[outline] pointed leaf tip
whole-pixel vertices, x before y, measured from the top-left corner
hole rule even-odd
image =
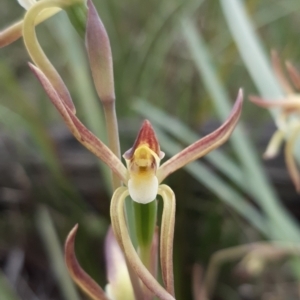
[[[242,109],[243,102],[244,96],[243,90],[241,87],[238,92],[238,94],[234,105],[232,111],[231,115],[236,113],[234,112],[238,111],[240,113]]]
[[[70,232],[66,240],[65,247],[65,262],[70,274],[72,278],[76,283],[91,299],[96,300],[108,300],[104,292],[98,284],[82,269],[78,262],[74,249],[75,239],[78,228],[78,224],[76,224]]]

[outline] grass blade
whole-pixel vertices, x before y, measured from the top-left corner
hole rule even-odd
[[[40,207],[37,212],[36,220],[37,228],[39,229],[41,237],[45,245],[45,248],[49,257],[50,263],[55,274],[57,279],[57,282],[63,295],[66,300],[80,300],[80,299],[73,283],[69,275],[65,264],[61,245],[59,241],[53,224],[49,213],[45,207]]]

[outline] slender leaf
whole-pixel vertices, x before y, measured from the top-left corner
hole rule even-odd
[[[63,248],[59,241],[54,225],[52,221],[49,213],[45,207],[40,207],[37,212],[36,219],[36,225],[40,232],[41,237],[45,245],[46,250],[50,261],[49,265],[51,265],[53,271],[56,276],[57,282],[60,288],[61,292],[66,300],[80,300],[80,299],[73,283],[68,273],[64,260],[62,248]]]

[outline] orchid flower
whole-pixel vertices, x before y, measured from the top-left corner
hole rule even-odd
[[[108,147],[83,125],[76,115],[76,111],[68,90],[63,81],[44,53],[38,42],[35,31],[35,27],[42,13],[49,13],[56,9],[65,9],[72,5],[80,3],[84,5],[86,1],[74,0],[42,0],[33,4],[26,13],[22,26],[25,46],[34,63],[28,64],[75,138],[107,165],[112,170],[114,191],[112,196],[110,213],[114,234],[119,245],[125,256],[131,281],[135,299],[142,299],[145,294],[150,300],[154,295],[161,299],[168,300],[174,300],[173,266],[172,259],[175,216],[175,195],[170,187],[162,183],[167,176],[225,143],[235,128],[241,113],[243,97],[241,89],[229,117],[220,127],[210,134],[192,144],[165,162],[161,164],[164,154],[161,150],[152,125],[148,120],[144,120],[133,146],[123,155],[126,165],[122,161],[120,155],[119,142],[115,112],[115,99],[111,50],[109,40],[105,29],[91,1],[87,0],[86,44],[90,66],[96,89],[105,111],[109,142]],[[129,197],[136,203],[145,205],[156,202],[158,194],[163,199],[163,209],[160,233],[160,261],[164,288],[159,284],[155,277],[155,256],[149,264],[143,263],[138,253],[132,244],[129,234],[124,209],[125,198]],[[74,250],[75,237],[77,229],[77,224],[68,236],[65,247],[65,260],[70,273],[73,279],[91,299],[98,300],[107,299],[107,295],[80,266],[76,258]],[[150,249],[155,243],[151,237]]]
[[[278,128],[271,139],[264,154],[264,158],[269,159],[275,157],[278,153],[283,142],[286,141],[284,152],[287,169],[298,193],[300,192],[300,176],[294,156],[295,144],[300,133],[300,95],[296,93],[294,88],[284,74],[277,52],[272,51],[272,64],[274,72],[283,89],[286,93],[284,98],[275,100],[265,99],[255,96],[250,96],[250,102],[251,101],[259,106],[266,108],[280,108],[280,113],[278,118],[276,121]],[[300,74],[292,64],[287,61],[286,63],[286,67],[291,80],[296,89],[300,90]]]

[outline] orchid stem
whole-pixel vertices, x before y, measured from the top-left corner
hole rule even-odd
[[[156,224],[157,214],[157,201],[153,201],[147,204],[141,204],[133,201],[134,213],[135,227],[137,239],[139,250],[139,255],[143,263],[147,269],[151,272],[151,248]]]
[[[115,100],[111,101],[103,102],[103,106],[105,115],[106,127],[108,138],[108,145],[109,147],[115,155],[119,158],[121,158],[120,151],[119,135],[118,130],[118,124],[116,115],[115,104]],[[112,174],[112,178],[113,190],[114,190],[121,186],[122,183],[118,177],[113,173]]]
[[[149,247],[144,246],[140,246],[139,249],[139,255],[141,259],[141,260],[145,266],[150,272],[151,270],[151,265],[150,267],[151,260],[150,256],[151,252],[151,248]]]
[[[146,204],[141,204],[133,201],[134,217],[135,227],[135,231],[137,239],[138,249],[139,256],[143,264],[148,270],[155,278],[154,270],[152,266],[151,254],[152,244],[153,239],[156,225],[157,213],[157,202],[156,200]],[[143,289],[146,299],[150,299],[152,294],[145,285]]]

